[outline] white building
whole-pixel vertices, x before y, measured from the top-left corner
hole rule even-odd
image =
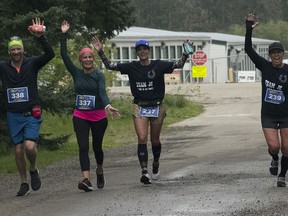
[[[251,81],[259,80],[260,74],[255,68],[254,64],[250,60],[245,53],[244,48],[244,43],[245,37],[227,34],[208,32],[179,32],[156,29],[137,27],[131,27],[120,33],[111,40],[112,42],[113,53],[111,61],[116,62],[125,62],[135,60],[137,59],[135,51],[135,42],[141,39],[145,39],[149,41],[151,49],[151,59],[174,60],[180,58],[182,51],[182,42],[188,39],[192,41],[195,50],[203,50],[207,56],[207,60],[205,64],[206,68],[206,77],[196,79],[191,76],[193,72],[192,67],[194,64],[191,58],[189,58],[183,69],[179,71],[179,82],[184,83],[200,82],[207,83],[224,83],[228,81],[233,82],[243,81],[242,76],[244,71],[246,71],[254,73],[254,79]],[[269,40],[257,38],[252,38],[252,42],[256,51],[259,53],[267,56],[269,43],[270,44],[275,41]],[[127,77],[123,76],[119,76],[123,81],[127,81]]]

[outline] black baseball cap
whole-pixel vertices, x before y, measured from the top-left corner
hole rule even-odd
[[[283,51],[284,53],[284,48],[282,44],[278,42],[275,42],[269,45],[269,53],[273,50],[277,49]]]

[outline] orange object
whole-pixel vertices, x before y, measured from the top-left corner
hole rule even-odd
[[[28,27],[28,31],[29,30],[35,33],[41,33],[45,32],[46,28],[46,26],[42,25],[31,25]]]

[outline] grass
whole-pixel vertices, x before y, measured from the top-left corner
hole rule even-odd
[[[63,135],[67,135],[71,134],[69,141],[61,146],[59,150],[50,151],[43,147],[38,146],[38,153],[37,164],[39,168],[44,167],[48,165],[72,156],[78,156],[78,147],[73,129],[72,120],[72,116],[64,116],[52,115],[48,113],[43,113],[44,121],[41,128],[41,133],[49,135],[45,138],[49,137],[54,138]],[[132,118],[132,110],[131,97],[123,95],[112,99],[113,106],[119,109],[122,118],[113,120],[109,117],[108,125],[103,142],[104,149],[122,146],[133,143],[136,143],[137,138],[134,129]],[[164,121],[163,132],[164,132],[168,125],[185,119],[194,117],[202,113],[204,109],[201,104],[188,100],[182,96],[178,95],[171,95],[167,94],[165,97],[165,101],[167,112],[167,116]],[[17,170],[14,158],[14,153],[12,149],[10,154],[5,156],[1,156],[0,161],[0,174],[7,173],[15,173]]]

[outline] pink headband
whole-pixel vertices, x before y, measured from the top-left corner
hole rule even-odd
[[[88,48],[82,48],[79,53],[79,60],[81,63],[82,57],[82,55],[86,52],[90,53],[93,57],[94,59],[94,55],[92,49]]]

